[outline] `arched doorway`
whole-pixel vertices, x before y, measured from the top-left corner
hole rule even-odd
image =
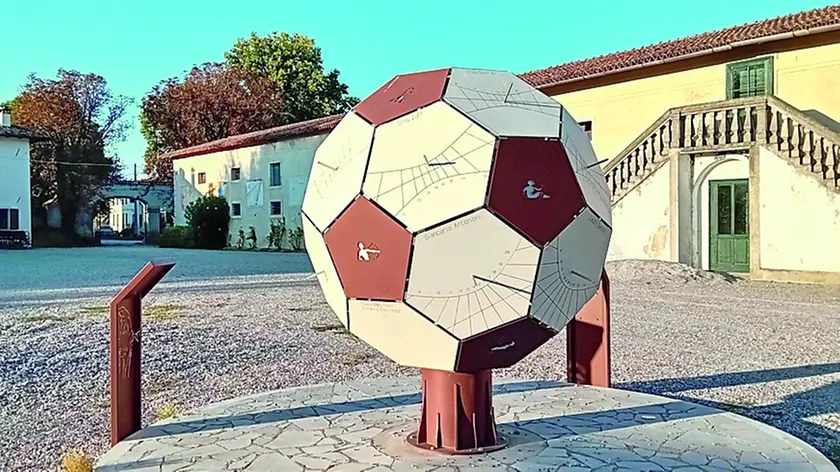
[[[95,233],[102,240],[114,240],[142,242],[150,228],[150,215],[148,202],[141,198],[127,195],[113,195],[103,198],[96,206],[96,212],[93,223]],[[159,224],[154,226],[159,227]]]
[[[743,202],[739,205],[736,196],[748,188],[749,176],[749,161],[747,155],[736,154],[717,156],[696,156],[693,163],[694,175],[692,186],[692,266],[706,270],[721,270],[733,272],[744,270],[748,271],[749,261],[749,235],[747,207]],[[721,251],[725,253],[732,252],[721,257]],[[743,196],[748,201],[748,192]],[[722,195],[729,199],[717,198]],[[731,258],[733,262],[723,262]]]

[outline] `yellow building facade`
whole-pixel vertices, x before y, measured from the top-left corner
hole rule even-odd
[[[656,45],[660,59],[633,61],[626,52],[522,74],[561,103],[591,135],[592,143],[603,164],[613,195],[613,233],[609,259],[653,259],[685,263],[701,269],[749,273],[753,279],[840,283],[840,41],[840,6],[788,16],[795,30],[784,32],[773,31],[773,20]],[[687,43],[742,34],[755,36],[680,55]],[[611,56],[623,66],[609,67]],[[753,32],[769,30],[772,34],[761,36]],[[647,54],[644,47],[636,55]]]

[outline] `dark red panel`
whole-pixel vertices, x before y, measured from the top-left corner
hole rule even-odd
[[[444,92],[445,83],[449,73],[449,68],[430,71],[406,74],[396,76],[354,107],[354,111],[376,126],[407,114],[417,109],[441,100]]]
[[[543,138],[511,138],[500,140],[492,171],[488,205],[491,210],[517,228],[536,244],[541,247],[556,237],[584,207],[584,198],[564,148],[559,140],[547,140]]]
[[[455,369],[456,372],[473,372],[486,369],[504,368],[509,367],[522,359],[554,336],[555,332],[539,323],[531,317],[524,317],[514,321],[466,339],[461,342],[458,358]]]
[[[408,268],[412,237],[410,233],[389,216],[364,197],[359,197],[333,224],[324,234],[325,242],[344,288],[347,297],[386,300],[402,300]]]

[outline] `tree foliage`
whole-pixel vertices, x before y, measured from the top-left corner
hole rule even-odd
[[[98,75],[60,69],[56,79],[43,79],[31,74],[19,96],[7,104],[12,110],[13,124],[35,131],[48,139],[32,144],[30,154],[33,207],[38,208],[53,199],[57,201],[61,214],[63,233],[70,238],[76,236],[75,225],[76,219],[81,210],[97,201],[101,189],[119,178],[119,166],[116,158],[106,155],[106,147],[124,138],[128,126],[123,118],[130,99],[114,95],[110,90],[105,79]]]
[[[144,98],[141,108],[141,130],[148,143],[146,154],[146,172],[157,180],[172,181],[172,168],[170,160],[162,158],[161,154],[234,135],[284,124],[284,104],[281,90],[273,82],[245,71],[231,68],[221,64],[209,63],[192,69],[183,79],[171,78],[162,81]]]
[[[271,80],[282,89],[289,121],[294,122],[322,117],[348,110],[358,102],[357,98],[348,96],[348,86],[339,81],[339,71],[335,69],[328,72],[324,71],[320,48],[315,45],[314,39],[298,34],[279,33],[275,32],[261,38],[253,32],[248,39],[239,39],[230,51],[225,53],[226,62],[234,68],[248,71]]]
[[[189,225],[195,247],[205,249],[220,249],[226,246],[230,219],[230,210],[227,202],[223,197],[205,196],[197,199],[188,205],[185,211],[185,216]]]

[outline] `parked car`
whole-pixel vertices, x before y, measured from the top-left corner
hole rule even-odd
[[[101,226],[98,231],[101,239],[114,239],[116,234],[110,226]]]

